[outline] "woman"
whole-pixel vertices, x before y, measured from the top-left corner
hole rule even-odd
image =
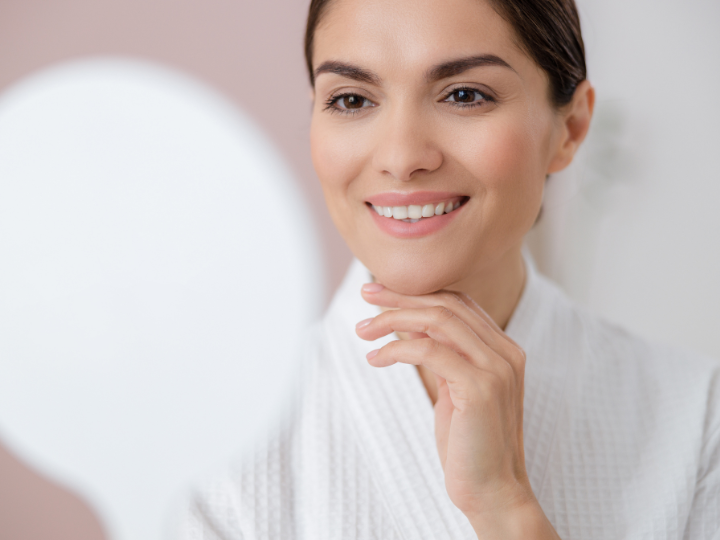
[[[644,342],[582,311],[537,272],[522,249],[523,239],[538,217],[546,178],[569,164],[590,127],[595,92],[588,82],[578,16],[572,0],[312,0],[305,47],[314,100],[311,133],[312,158],[334,222],[357,258],[306,351],[294,414],[248,457],[205,488],[189,506],[182,528],[187,538],[258,539],[663,538],[720,539],[720,369],[716,361]]]

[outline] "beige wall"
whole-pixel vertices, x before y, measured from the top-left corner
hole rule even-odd
[[[323,238],[329,276],[327,291],[334,289],[351,257],[327,215],[309,156],[308,134],[310,109],[302,49],[304,22],[308,1],[256,0],[0,0],[0,91],[29,73],[59,61],[91,55],[128,55],[157,61],[187,72],[207,82],[241,106],[266,132],[284,155],[301,182]],[[73,495],[41,478],[0,445],[0,540],[86,540],[103,538],[101,526],[87,507]]]

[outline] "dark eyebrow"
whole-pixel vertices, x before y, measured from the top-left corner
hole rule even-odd
[[[495,55],[478,55],[449,61],[439,64],[428,70],[426,74],[426,80],[429,82],[435,82],[439,80],[457,75],[465,71],[476,67],[493,66],[501,66],[515,71],[507,62]]]
[[[315,70],[314,74],[315,80],[322,73],[331,73],[362,82],[376,85],[380,85],[380,78],[376,75],[369,71],[353,65],[337,61],[327,61],[323,63]]]
[[[465,71],[476,67],[491,66],[501,66],[515,71],[507,62],[494,55],[478,55],[444,62],[429,69],[426,73],[426,81],[433,82],[457,75]],[[314,74],[315,80],[321,73],[331,73],[362,82],[375,85],[380,85],[382,79],[370,71],[351,64],[337,61],[326,61],[315,70]]]

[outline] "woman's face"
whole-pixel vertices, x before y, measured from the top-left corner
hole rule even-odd
[[[336,0],[316,29],[313,62],[316,74],[311,132],[312,157],[332,218],[351,249],[381,283],[403,294],[424,294],[444,288],[461,289],[471,279],[498,272],[508,260],[517,259],[524,235],[537,219],[546,175],[567,165],[557,154],[562,138],[562,120],[550,104],[548,76],[517,46],[511,27],[483,0]]]

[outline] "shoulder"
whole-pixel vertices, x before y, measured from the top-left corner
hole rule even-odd
[[[552,395],[552,399],[563,401],[554,432],[553,458],[550,462],[551,472],[545,479],[545,504],[559,520],[566,510],[555,502],[571,496],[576,503],[607,509],[609,522],[628,531],[627,538],[686,527],[686,538],[710,538],[709,531],[717,531],[720,496],[720,361],[686,348],[646,339],[585,309],[571,300],[555,285],[543,278],[544,298],[551,308],[541,311],[550,322],[538,324],[545,332],[541,360],[551,364],[553,355],[564,357],[556,376],[563,379],[562,391]],[[603,479],[591,497],[583,498],[584,488],[599,477]],[[624,501],[625,512],[616,512],[617,500]],[[552,379],[546,375],[540,382],[551,388]],[[632,516],[631,520],[623,522],[623,516]],[[566,471],[573,471],[571,479]]]
[[[720,429],[720,360],[683,347],[644,338],[615,323],[608,320],[577,304],[547,278],[539,277],[549,292],[548,297],[554,298],[557,323],[564,338],[575,343],[576,357],[569,359],[576,387],[582,390],[575,396],[595,405],[612,402],[612,409],[625,418],[640,416],[670,432],[674,426],[681,430],[692,430],[706,440]]]

